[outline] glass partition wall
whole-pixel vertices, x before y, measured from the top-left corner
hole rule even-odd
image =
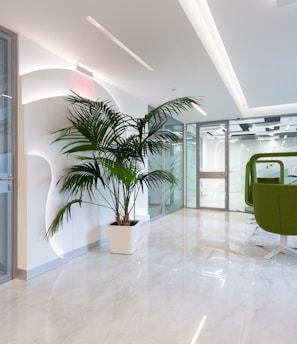
[[[246,164],[251,156],[256,153],[297,151],[297,114],[288,116],[276,116],[235,120],[223,123],[203,124],[186,124],[186,184],[186,207],[192,208],[201,207],[224,209],[224,203],[227,210],[238,211],[248,211],[244,200],[245,174]],[[290,178],[290,182],[296,182],[292,176],[297,176],[297,160],[291,161],[285,172],[285,178]],[[273,166],[262,164],[261,169],[269,170],[269,174],[273,173]],[[207,178],[208,172],[212,172],[212,178]],[[224,166],[224,155],[226,158]]]
[[[172,119],[168,123],[167,128],[178,133],[181,141],[176,145],[172,146],[170,150],[157,157],[149,157],[149,168],[166,168],[175,174],[179,180],[178,186],[163,186],[159,188],[149,190],[149,210],[152,219],[183,208],[183,185],[185,188],[185,206],[189,208],[209,208],[244,212],[249,210],[245,203],[244,197],[246,164],[252,155],[258,153],[272,152],[297,151],[297,115],[284,116],[277,116],[253,118],[211,123],[195,123],[185,125],[185,149],[183,145],[183,124]],[[297,183],[297,168],[297,161],[291,159],[285,172],[285,178]],[[263,164],[261,166],[265,173],[273,174],[274,166]],[[183,172],[185,172],[185,183],[183,184]],[[185,151],[185,159],[182,152]]]
[[[158,155],[149,156],[149,170],[160,169],[164,169],[169,171],[177,178],[178,182],[176,185],[172,185],[164,184],[159,187],[149,189],[149,212],[151,218],[156,218],[171,213],[184,207],[183,187],[184,181],[184,146],[183,141],[184,133],[183,135],[184,125],[178,121],[172,118],[169,118],[164,128],[177,134],[179,137],[178,143],[171,145],[167,151],[163,151],[162,155],[156,156]]]
[[[252,155],[258,153],[281,152],[286,152],[297,151],[297,115],[292,116],[278,116],[230,121],[229,138],[229,155],[230,167],[229,171],[230,181],[230,202],[229,209],[236,211],[247,211],[247,207],[244,201],[245,173],[245,167],[247,162]],[[290,176],[297,175],[297,159],[291,159],[286,163],[285,180],[290,179],[290,183],[296,182]],[[271,164],[261,164],[260,168],[265,171],[261,172],[269,175],[273,175],[275,166]]]

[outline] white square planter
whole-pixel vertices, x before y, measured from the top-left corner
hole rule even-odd
[[[118,254],[133,254],[137,250],[137,246],[139,239],[139,232],[142,223],[138,222],[134,225],[130,226],[120,226],[112,224],[107,227],[107,235],[109,243],[110,252]]]

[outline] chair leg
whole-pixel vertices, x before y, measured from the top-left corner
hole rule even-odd
[[[255,225],[254,232],[253,231],[252,236],[256,234],[257,230],[260,228],[258,224],[257,223],[257,222],[254,217],[252,218],[248,221],[248,224],[253,224]]]
[[[288,250],[292,252],[297,253],[295,250],[288,247],[287,246],[287,236],[285,235],[280,235],[280,246],[274,250],[270,252],[263,258],[268,259],[269,259],[275,256],[280,253],[284,253],[285,250]]]

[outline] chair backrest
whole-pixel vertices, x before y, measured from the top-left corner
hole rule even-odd
[[[262,164],[260,163],[270,164],[275,163],[279,165],[279,176],[277,177],[260,177],[255,176],[255,182],[273,184],[283,184],[284,182],[284,165],[282,161],[280,160],[271,159],[267,160],[255,160],[251,162],[254,164]],[[253,196],[252,187],[253,183],[252,179],[252,175],[251,171],[253,166],[250,162],[250,161],[246,163],[245,184],[245,203],[250,206],[253,206]],[[256,168],[255,166],[255,171],[257,171]]]

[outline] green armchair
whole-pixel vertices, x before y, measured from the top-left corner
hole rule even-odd
[[[260,227],[265,230],[272,233],[280,234],[280,246],[265,256],[268,259],[286,250],[295,251],[287,247],[287,235],[297,235],[297,185],[284,184],[284,166],[282,161],[276,160],[273,162],[278,162],[280,166],[280,176],[276,179],[272,179],[258,178],[256,164],[260,162],[269,162],[274,160],[267,160],[267,158],[284,157],[297,157],[297,152],[284,152],[282,153],[276,153],[256,154],[251,157],[248,163],[249,180],[246,179],[246,186],[249,190],[249,195],[248,202],[253,206],[255,219]]]

